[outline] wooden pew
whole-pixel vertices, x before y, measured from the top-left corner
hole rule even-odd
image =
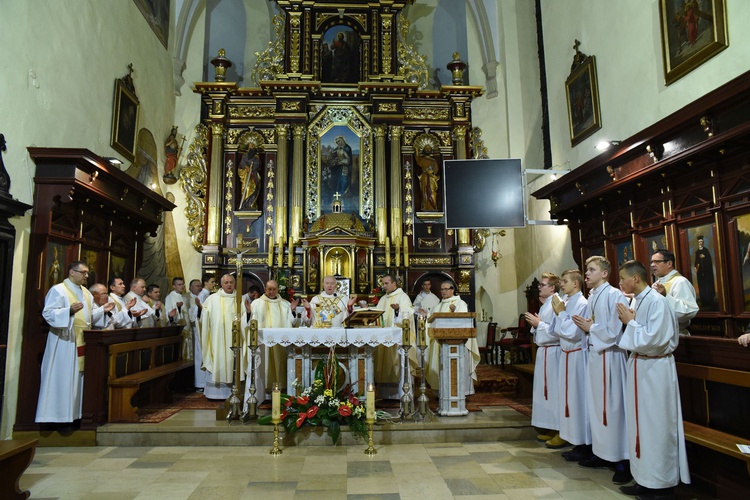
[[[19,439],[17,440],[4,440],[0,441],[0,479],[0,498],[5,499],[24,499],[29,498],[31,492],[21,490],[19,484],[20,477],[31,463],[34,456],[36,447],[38,443],[38,439]]]
[[[169,386],[176,373],[184,369],[193,367],[193,360],[182,360],[181,355],[182,336],[178,335],[168,337],[121,343],[109,346],[109,371],[108,375],[109,397],[109,422],[138,422],[137,407],[134,397],[143,384],[150,383],[150,392],[156,394],[169,393]]]
[[[750,444],[750,440],[732,435],[709,427],[710,422],[698,423],[683,421],[686,440],[739,460],[744,461],[750,475],[750,456],[740,452],[736,444]],[[714,382],[742,387],[750,388],[750,372],[716,367],[676,362],[678,376],[694,379],[703,380],[704,389],[707,394],[706,381]],[[710,415],[708,407],[705,415]],[[708,405],[708,397],[705,404]]]

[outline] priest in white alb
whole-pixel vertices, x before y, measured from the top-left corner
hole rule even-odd
[[[194,359],[194,350],[193,335],[189,315],[190,303],[186,294],[186,286],[183,277],[175,277],[172,281],[173,290],[166,296],[164,307],[168,312],[170,325],[179,325],[183,326],[182,334],[183,336],[183,347],[182,349],[183,359]]]
[[[450,281],[446,281],[441,284],[440,289],[442,300],[429,311],[428,318],[435,313],[463,313],[468,312],[468,304],[455,294],[455,285]],[[476,338],[469,338],[465,344],[467,351],[464,366],[464,378],[466,382],[466,395],[474,394],[474,383],[477,379],[476,374],[476,367],[481,359]],[[440,351],[439,343],[429,335],[430,339],[425,363],[426,373],[426,379],[433,391],[439,391]]]
[[[241,318],[243,333],[246,325],[246,314],[237,314],[237,305],[235,291],[235,278],[229,274],[224,274],[220,280],[221,289],[207,298],[203,304],[201,315],[201,341],[202,365],[206,373],[206,383],[204,391],[205,396],[210,399],[227,399],[231,394],[231,386],[234,382],[234,354],[231,349],[232,345],[232,328],[235,317]],[[248,362],[248,351],[246,335],[241,335],[240,357],[241,361],[240,380],[244,380],[245,372]]]
[[[410,328],[410,342],[413,347],[409,350],[410,370],[410,386],[413,390],[413,373],[418,366],[413,305],[407,294],[399,287],[395,276],[389,274],[382,278],[383,289],[386,293],[373,309],[383,311],[382,321],[383,327],[402,327],[404,321],[408,321]],[[386,399],[402,398],[404,381],[403,373],[403,350],[400,346],[401,336],[399,335],[397,339],[398,344],[391,347],[378,346],[373,353],[374,363],[374,376],[380,397]]]
[[[278,295],[279,285],[275,280],[269,280],[266,284],[264,294],[250,304],[252,316],[258,323],[258,329],[271,328],[291,328],[294,318],[293,313],[299,301],[295,298],[291,303]],[[277,345],[270,347],[261,348],[260,362],[267,364],[265,386],[272,387],[274,383],[279,383],[279,388],[286,388],[291,392],[291,388],[287,386],[286,373],[286,351],[284,347]],[[264,393],[259,386],[255,395],[261,400]],[[263,373],[263,369],[256,365],[256,373]],[[260,385],[256,380],[256,386]],[[248,395],[246,390],[246,400]]]
[[[338,283],[334,277],[329,275],[324,278],[323,283],[323,291],[317,295],[308,303],[304,300],[303,301],[307,314],[307,318],[310,325],[314,327],[329,327],[338,328],[342,327],[344,321],[348,316],[351,309],[356,301],[356,297],[347,300],[347,297],[341,295],[336,292]]]

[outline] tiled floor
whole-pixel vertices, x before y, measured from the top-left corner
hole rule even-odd
[[[256,498],[271,499],[416,499],[420,500],[489,498],[496,499],[536,498],[597,499],[625,498],[611,482],[612,472],[605,470],[590,470],[565,462],[558,451],[549,450],[535,441],[512,441],[506,442],[380,445],[377,454],[371,457],[364,454],[365,445],[338,446],[298,446],[285,448],[280,456],[270,456],[268,446],[38,448],[33,463],[21,479],[21,488],[30,489],[34,499],[214,499]],[[678,499],[709,498],[690,488],[678,488]]]

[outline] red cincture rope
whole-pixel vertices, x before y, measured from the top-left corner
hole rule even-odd
[[[565,392],[565,418],[569,418],[568,391],[568,366],[569,354],[573,352],[581,351],[583,349],[579,347],[579,348],[568,351],[564,350],[562,351],[566,354],[565,365],[565,381],[566,385]]]

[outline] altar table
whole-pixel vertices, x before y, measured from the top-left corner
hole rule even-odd
[[[349,349],[346,367],[349,382],[353,393],[363,395],[368,384],[374,383],[373,351],[375,347],[382,345],[388,347],[400,344],[402,337],[402,328],[267,328],[258,330],[259,343],[268,347],[279,345],[285,348],[287,352],[287,389],[291,394],[291,382],[296,379],[300,382],[301,388],[310,387],[313,381],[316,359],[323,359],[326,355],[313,356],[313,347],[340,347]],[[360,376],[360,371],[364,371],[364,380]]]

